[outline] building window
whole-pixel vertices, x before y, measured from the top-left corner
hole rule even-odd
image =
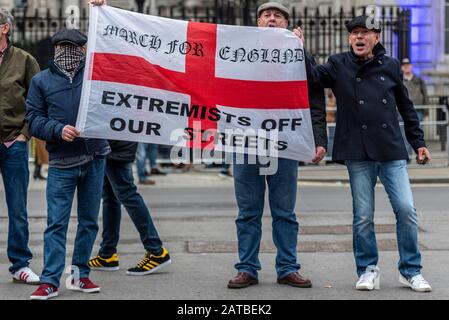
[[[449,0],[445,0],[445,53],[448,54],[449,54]]]

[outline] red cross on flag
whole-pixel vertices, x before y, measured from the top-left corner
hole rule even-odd
[[[303,47],[297,37],[287,29],[231,26],[182,21],[135,13],[106,6],[91,8],[88,47],[81,102],[76,126],[84,137],[146,142],[207,150],[224,151],[280,157],[310,162],[315,151],[309,106]]]

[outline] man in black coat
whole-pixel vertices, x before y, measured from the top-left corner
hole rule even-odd
[[[403,83],[399,60],[386,56],[385,48],[379,42],[381,29],[379,22],[372,17],[359,16],[346,24],[349,36],[350,51],[331,56],[325,65],[313,66],[308,62],[308,76],[318,83],[332,89],[337,99],[338,108],[335,137],[332,156],[334,161],[346,164],[349,174],[353,200],[353,247],[359,279],[356,285],[357,290],[370,290],[379,288],[378,254],[374,228],[374,191],[378,176],[388,195],[397,220],[397,234],[400,259],[399,264],[400,282],[416,291],[431,291],[431,287],[421,274],[421,258],[417,238],[418,234],[417,217],[407,170],[408,155],[402,138],[397,115],[396,108],[404,120],[407,139],[417,154],[417,163],[424,164],[431,158],[424,140],[424,134],[419,125],[417,113]],[[293,30],[300,39],[304,40],[303,33],[299,27]]]
[[[142,197],[138,192],[133,178],[132,165],[134,161],[137,148],[137,143],[133,142],[117,141],[109,141],[112,151],[107,157],[103,193],[103,230],[102,235],[103,241],[101,242],[98,256],[89,260],[89,267],[93,270],[111,271],[119,270],[119,259],[117,253],[117,247],[119,239],[121,214],[121,204],[125,207],[130,217],[139,233],[141,241],[146,251],[145,257],[132,268],[127,270],[127,275],[147,275],[171,263],[171,260],[167,250],[163,246],[152,219],[149,211]]]

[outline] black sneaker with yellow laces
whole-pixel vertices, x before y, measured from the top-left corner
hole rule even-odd
[[[147,275],[152,273],[170,264],[171,260],[167,250],[168,249],[162,248],[163,250],[160,255],[156,255],[150,252],[146,253],[144,258],[134,267],[127,270],[127,275],[135,275],[133,276]]]
[[[119,270],[119,261],[118,256],[115,252],[111,257],[102,257],[99,255],[96,257],[89,260],[88,265],[89,266],[91,270],[108,271],[114,271]]]

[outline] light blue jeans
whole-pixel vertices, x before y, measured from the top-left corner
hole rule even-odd
[[[353,200],[353,247],[358,277],[362,274],[368,266],[378,265],[378,251],[376,241],[374,225],[375,191],[375,187],[378,176],[382,183],[388,196],[396,218],[397,240],[400,258],[398,266],[400,272],[406,279],[421,273],[421,257],[418,244],[418,231],[417,216],[407,170],[406,160],[384,161],[345,161],[349,173],[351,189]]]
[[[261,267],[258,256],[262,232],[261,228],[266,186],[268,186],[269,194],[269,202],[272,218],[272,238],[277,249],[276,262],[276,271],[279,279],[299,270],[300,266],[297,262],[297,246],[299,225],[296,219],[295,209],[297,189],[298,161],[278,158],[278,171],[273,175],[260,175],[259,169],[262,165],[256,164],[234,164],[234,181],[236,198],[239,211],[236,222],[238,242],[239,262],[234,267],[240,272],[246,272],[256,278]]]

